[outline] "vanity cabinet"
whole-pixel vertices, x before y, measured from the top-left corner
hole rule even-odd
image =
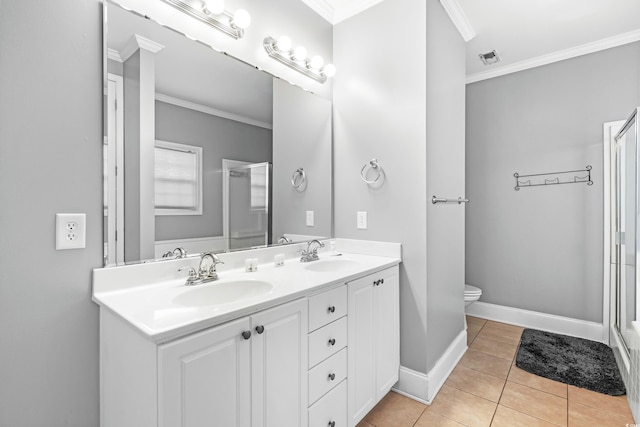
[[[399,282],[398,267],[393,267],[358,279],[348,283],[348,343],[349,347],[348,368],[348,402],[349,426],[353,427],[381,400],[398,380],[399,368]]]
[[[399,361],[399,326],[398,265],[319,291],[311,290],[299,299],[287,302],[167,341],[156,343],[111,309],[100,308],[100,342],[101,426],[106,427],[281,427],[353,427],[381,400],[398,379]]]
[[[292,302],[159,346],[158,351],[158,383],[159,425],[164,427],[229,426],[266,427],[307,425],[307,315],[307,299]]]
[[[309,298],[309,370],[308,375],[309,427],[347,427],[347,391],[348,341],[347,337],[348,321],[348,311],[347,286],[343,285]]]

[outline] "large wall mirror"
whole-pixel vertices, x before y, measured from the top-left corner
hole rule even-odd
[[[332,236],[331,156],[331,102],[213,49],[180,33],[114,3],[105,2],[106,58],[104,164],[104,219],[105,265],[109,266],[174,258],[184,249],[189,255],[211,250],[217,252],[258,247]]]

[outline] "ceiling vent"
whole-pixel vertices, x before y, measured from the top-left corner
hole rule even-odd
[[[496,50],[492,50],[492,51],[487,53],[481,54],[479,54],[479,56],[484,65],[491,65],[499,62],[500,58]]]

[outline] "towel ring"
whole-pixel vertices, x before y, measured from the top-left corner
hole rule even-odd
[[[378,163],[377,159],[374,158],[364,165],[361,170],[360,175],[362,180],[367,184],[373,184],[379,181],[382,176],[382,169]],[[365,174],[365,170],[369,167],[372,169],[377,170],[377,175],[375,179],[373,180],[367,180]]]
[[[303,169],[304,168],[298,168],[292,175],[291,182],[292,186],[297,189],[301,187],[306,181],[306,175]]]

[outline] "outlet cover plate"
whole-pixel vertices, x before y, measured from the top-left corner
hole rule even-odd
[[[357,214],[357,229],[366,229],[368,228],[367,221],[367,212],[365,211],[358,211]]]
[[[86,214],[82,213],[58,213],[56,216],[56,250],[77,249],[86,248]]]

